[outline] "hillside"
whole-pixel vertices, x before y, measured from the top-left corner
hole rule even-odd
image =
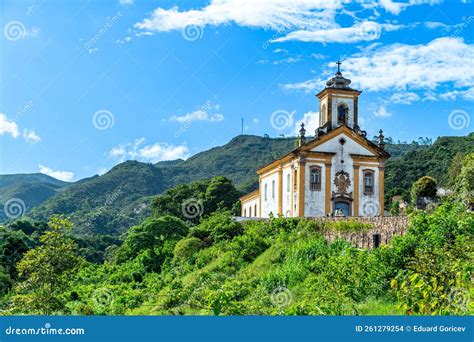
[[[238,189],[244,193],[256,188],[257,182],[255,169],[288,152],[295,146],[295,139],[287,138],[277,139],[244,135],[233,138],[228,144],[199,153],[185,161],[179,160],[168,162],[161,162],[154,165],[135,161],[128,161],[118,165],[103,175],[80,181],[68,187],[31,211],[30,216],[35,219],[45,220],[54,213],[70,215],[76,225],[78,232],[85,233],[115,234],[123,232],[129,227],[137,223],[149,214],[149,206],[152,197],[176,185],[219,175],[223,175],[232,180]],[[386,166],[386,192],[391,195],[398,194],[409,189],[413,181],[425,174],[441,179],[446,172],[453,156],[459,151],[464,152],[472,151],[474,134],[467,137],[441,137],[432,146],[413,144],[387,144],[386,148],[392,157]]]
[[[2,208],[7,200],[14,198],[20,198],[25,204],[24,210],[28,210],[42,203],[57,194],[58,191],[65,187],[69,186],[71,183],[61,181],[47,175],[39,173],[33,174],[22,174],[0,175],[0,205]],[[3,209],[0,213],[0,222],[4,222],[7,218]]]
[[[438,182],[440,186],[446,186],[448,182],[447,172],[454,156],[459,153],[464,155],[474,151],[474,133],[470,133],[467,137],[441,137],[434,142],[430,147],[425,149],[408,151],[400,158],[391,158],[386,164],[386,176],[385,181],[386,193],[389,195],[401,194],[405,191],[409,190],[414,182],[421,177],[425,175],[434,177]]]

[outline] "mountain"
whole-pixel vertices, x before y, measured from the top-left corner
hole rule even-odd
[[[6,202],[12,199],[19,199],[23,202],[21,210],[25,212],[34,207],[37,206],[55,195],[63,188],[68,186],[72,183],[62,181],[41,173],[36,173],[34,174],[22,174],[0,175],[0,206],[3,208]],[[0,211],[0,222],[6,221],[8,218],[6,215],[6,209]]]
[[[435,178],[440,186],[445,186],[449,185],[448,170],[454,156],[458,154],[465,155],[474,151],[474,133],[470,133],[468,136],[464,137],[451,136],[438,138],[429,148],[410,150],[402,154],[401,158],[392,158],[387,161],[385,183],[387,198],[392,195],[408,195],[407,191],[411,189],[412,184],[421,177],[427,175]]]
[[[53,214],[62,214],[69,215],[76,225],[77,231],[83,234],[118,234],[123,232],[129,227],[138,223],[149,214],[151,198],[176,185],[219,175],[227,176],[243,194],[257,187],[256,169],[287,153],[295,147],[296,142],[295,138],[273,138],[245,135],[234,137],[228,144],[199,153],[188,159],[163,162],[152,164],[135,161],[129,161],[119,164],[103,175],[80,181],[63,188],[48,199],[31,210],[29,217],[44,221]],[[408,144],[386,144],[386,150],[393,156],[386,164],[386,193],[390,196],[408,191],[415,180],[424,175],[432,175],[443,183],[443,179],[454,155],[459,152],[466,153],[474,150],[474,133],[466,137],[441,137],[431,146],[414,143]]]

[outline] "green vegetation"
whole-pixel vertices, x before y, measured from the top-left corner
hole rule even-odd
[[[239,192],[246,193],[256,189],[257,185],[256,169],[289,152],[295,147],[295,138],[271,138],[243,135],[235,138],[225,145],[199,153],[185,161],[181,160],[161,162],[154,165],[133,161],[128,161],[118,165],[102,176],[93,177],[70,184],[55,180],[59,184],[35,186],[31,185],[32,179],[46,175],[18,175],[0,176],[0,205],[10,198],[18,197],[24,201],[28,215],[35,220],[46,221],[54,214],[68,215],[74,223],[76,233],[83,235],[103,234],[108,235],[120,235],[131,226],[139,224],[142,220],[150,215],[151,209],[150,204],[154,196],[178,185],[222,175],[232,181]],[[456,157],[460,163],[466,154],[474,151],[474,133],[466,137],[441,137],[433,144],[425,138],[413,143],[395,142],[387,137],[386,149],[392,156],[386,165],[386,203],[389,207],[391,199],[394,195],[402,195],[406,201],[410,200],[411,185],[422,176],[427,175],[435,178],[441,186],[450,186],[449,181],[455,179],[447,175],[452,160]],[[44,187],[61,187],[48,190]],[[0,223],[7,218],[0,216]]]
[[[244,314],[296,315],[470,314],[474,312],[470,299],[474,292],[471,282],[473,259],[474,214],[467,209],[473,205],[474,175],[474,156],[471,135],[464,138],[440,138],[432,146],[411,144],[409,153],[401,153],[386,167],[391,194],[410,195],[411,188],[416,198],[435,194],[434,177],[442,185],[453,191],[453,195],[442,197],[437,205],[424,211],[410,209],[409,226],[404,236],[395,237],[389,245],[372,250],[360,250],[341,240],[329,242],[323,237],[329,232],[356,233],[367,231],[372,226],[351,220],[329,221],[290,218],[237,222],[232,217],[239,211],[238,198],[241,189],[253,186],[255,164],[236,189],[229,178],[219,176],[209,179],[199,179],[212,175],[220,162],[228,172],[239,160],[226,163],[210,150],[185,161],[175,161],[156,165],[128,162],[119,165],[103,176],[85,180],[79,184],[62,186],[59,193],[31,212],[39,221],[21,219],[0,227],[0,309],[3,314],[159,314],[239,315]],[[261,144],[274,154],[290,148],[291,139],[273,139],[243,136],[218,149],[227,157],[255,144]],[[187,177],[198,180],[173,187],[175,180]],[[399,212],[395,201],[391,206],[392,214]],[[208,173],[204,165],[217,164]],[[430,172],[420,173],[416,166]],[[67,214],[71,219],[55,214]]]
[[[474,216],[459,199],[446,199],[432,214],[417,210],[412,214],[406,234],[393,239],[390,245],[372,250],[360,250],[341,240],[329,242],[323,237],[326,231],[361,232],[371,227],[352,221],[326,222],[316,220],[289,218],[273,218],[269,220],[235,222],[229,209],[218,209],[195,223],[169,215],[154,215],[128,230],[121,245],[107,251],[104,262],[91,263],[81,257],[77,243],[70,238],[71,222],[55,216],[36,243],[22,231],[4,228],[3,232],[13,233],[24,248],[13,271],[7,272],[8,263],[1,261],[0,281],[11,290],[1,292],[1,309],[8,314],[157,314],[241,315],[247,314],[292,315],[425,314],[472,314],[473,308],[469,306],[469,292],[473,261]],[[205,192],[205,187],[197,195],[201,198]]]
[[[413,203],[417,203],[419,198],[435,198],[437,194],[437,181],[432,177],[427,176],[423,176],[413,184],[411,191],[411,197]]]
[[[17,175],[0,175],[0,205],[2,208],[7,201],[13,198],[19,198],[25,203],[25,207],[20,210],[25,211],[39,205],[55,195],[62,189],[70,185],[70,183],[64,182],[43,174],[19,174]],[[0,222],[7,221],[8,218],[3,210],[0,210]]]
[[[324,229],[329,231],[344,232],[342,233],[349,232],[355,233],[359,232],[363,232],[369,230],[373,228],[371,224],[364,223],[357,221],[349,219],[348,220],[334,221],[335,222],[330,221],[325,223],[323,227],[324,227]]]
[[[470,133],[467,137],[440,137],[430,146],[421,146],[422,148],[413,150],[402,154],[400,158],[392,158],[387,161],[386,166],[385,181],[386,197],[385,199],[386,205],[390,205],[391,198],[396,195],[402,195],[405,201],[409,202],[411,199],[410,191],[413,183],[424,176],[428,176],[432,177],[438,181],[438,185],[442,187],[451,187],[456,178],[456,173],[451,165],[453,160],[462,160],[466,154],[474,153],[474,133]],[[451,174],[447,171],[452,170]],[[390,152],[389,146],[388,151]]]

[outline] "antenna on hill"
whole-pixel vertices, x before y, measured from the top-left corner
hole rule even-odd
[[[244,127],[244,120],[245,119],[241,118],[241,135],[243,135]]]

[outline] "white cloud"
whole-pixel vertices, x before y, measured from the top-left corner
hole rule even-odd
[[[284,53],[284,54],[288,53],[288,50],[280,48],[276,48],[278,49],[273,50],[273,53]]]
[[[182,159],[187,159],[189,151],[188,147],[184,145],[180,145],[176,146],[167,144],[156,143],[150,146],[146,146],[140,150],[140,157],[145,160],[155,163],[160,161]]]
[[[186,159],[188,156],[189,150],[187,146],[183,144],[181,145],[173,145],[165,143],[157,143],[150,145],[143,145],[145,142],[145,138],[141,138],[133,141],[133,142],[121,144],[112,148],[109,153],[109,157],[116,159],[120,162],[122,162],[128,159],[134,159],[154,163],[165,160]]]
[[[41,139],[40,137],[35,131],[27,129],[24,129],[22,135],[26,142],[32,143],[36,143],[40,141],[41,141]]]
[[[97,52],[98,51],[100,50],[97,48],[92,48],[88,50],[89,55],[90,54],[93,54]]]
[[[263,0],[259,1],[251,0],[212,0],[210,4],[202,8],[185,11],[179,11],[178,6],[170,9],[157,8],[150,17],[135,25],[137,28],[148,31],[164,32],[181,29],[187,26],[194,25],[202,26],[209,25],[215,26],[234,23],[240,26],[278,30],[297,28],[330,28],[334,23],[335,10],[343,8],[341,1],[311,0]]]
[[[409,7],[409,6],[425,4],[433,5],[441,2],[443,0],[411,0],[405,3],[395,2],[391,0],[379,0],[379,4],[384,10],[393,14],[397,15],[402,11]]]
[[[469,101],[474,101],[474,87],[470,87],[469,89],[465,90],[455,90],[440,94],[440,98],[444,100],[453,101],[457,99],[461,99]]]
[[[201,121],[218,122],[224,120],[224,116],[219,113],[208,113],[211,111],[216,111],[220,109],[219,105],[213,105],[208,101],[204,106],[194,111],[181,116],[177,116],[175,115],[169,118],[169,120],[181,123],[190,123],[194,121]]]
[[[13,121],[8,120],[8,119],[5,114],[0,113],[0,135],[6,134],[10,134],[13,138],[17,138],[20,134],[20,132],[17,124]]]
[[[386,105],[379,105],[374,111],[373,113],[375,117],[380,117],[384,118],[392,116],[393,115],[389,112],[387,110],[385,106]]]
[[[445,30],[447,30],[451,28],[451,26],[440,22],[426,22],[425,21],[424,26],[430,29],[443,28]]]
[[[390,100],[390,102],[397,104],[410,104],[413,102],[420,100],[420,98],[416,93],[410,92],[399,92],[391,95]]]
[[[65,171],[53,170],[51,168],[44,166],[40,164],[39,167],[40,173],[42,173],[48,175],[52,177],[60,180],[69,182],[73,180],[74,176],[74,173]]]
[[[366,21],[364,22],[355,24],[351,27],[343,28],[340,27],[328,29],[314,30],[300,30],[292,32],[283,37],[272,40],[271,42],[282,42],[296,40],[306,42],[311,42],[330,43],[334,42],[341,43],[353,43],[361,41],[369,41],[377,39],[380,37],[382,29],[381,25],[372,21]]]
[[[134,2],[134,0],[119,0],[119,4],[122,5],[132,5]]]
[[[312,56],[311,57],[315,59],[323,59],[327,58],[327,56],[323,54],[318,53],[314,53],[310,55]]]
[[[294,134],[298,136],[299,136],[299,131],[301,128],[301,124],[304,123],[306,132],[306,136],[312,136],[314,135],[316,130],[319,126],[319,112],[307,111],[309,112],[304,113],[303,118],[300,120],[296,121],[294,128]]]
[[[166,32],[183,29],[190,26],[197,26],[201,27],[234,24],[245,27],[275,30],[281,35],[285,31],[294,31],[276,41],[295,40],[326,42],[332,42],[336,41],[345,42],[364,41],[376,39],[382,29],[389,30],[397,29],[399,25],[378,24],[374,22],[356,24],[352,27],[342,28],[336,23],[336,16],[340,14],[354,17],[358,10],[372,9],[376,15],[372,18],[379,17],[377,9],[381,8],[393,14],[398,14],[410,6],[436,3],[441,0],[411,0],[405,3],[400,3],[389,0],[380,0],[376,2],[368,2],[364,0],[355,1],[360,8],[354,8],[350,1],[338,0],[234,0],[211,0],[208,4],[200,8],[180,11],[177,6],[167,9],[159,7],[154,10],[150,16],[134,25],[145,34],[149,35],[155,32]],[[364,33],[368,28],[370,33]]]
[[[474,45],[465,43],[459,38],[438,38],[426,44],[415,45],[397,44],[376,48],[370,51],[365,51],[345,59],[342,68],[343,76],[352,79],[354,86],[362,90],[375,91],[391,90],[405,91],[409,89],[435,89],[440,85],[448,83],[458,88],[472,87],[474,83]],[[293,90],[311,91],[323,88],[326,81],[334,71],[334,64],[329,62],[328,66],[332,72],[326,74],[326,79],[320,77],[302,82],[283,85],[284,89]]]
[[[276,65],[281,64],[293,64],[298,62],[302,60],[300,57],[288,57],[288,58],[280,60],[275,61],[272,63]]]
[[[115,42],[119,44],[123,44],[130,43],[132,41],[132,37],[128,36],[126,37],[125,37],[122,39],[115,40],[117,41]]]

